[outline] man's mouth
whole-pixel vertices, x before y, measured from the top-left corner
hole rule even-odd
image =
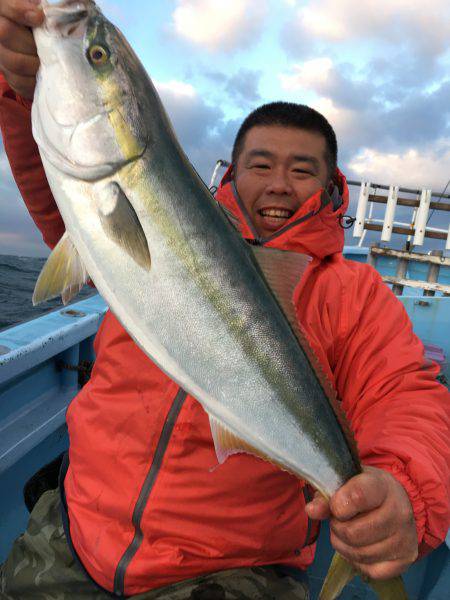
[[[279,226],[285,221],[291,218],[294,213],[295,212],[286,208],[277,208],[273,207],[271,208],[262,208],[258,212],[263,219],[266,226],[273,227]]]
[[[273,208],[265,208],[258,211],[260,215],[264,218],[279,219],[280,221],[288,219],[293,215],[293,211],[287,209]]]

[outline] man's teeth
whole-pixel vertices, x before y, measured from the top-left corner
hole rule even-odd
[[[260,212],[261,216],[266,217],[285,218],[289,218],[292,214],[292,212],[288,210],[280,209],[262,209]]]

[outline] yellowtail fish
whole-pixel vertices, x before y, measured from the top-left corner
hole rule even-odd
[[[310,260],[304,255],[251,246],[244,241],[192,167],[179,144],[153,84],[124,37],[91,0],[68,0],[55,3],[43,2],[45,21],[34,33],[41,63],[32,112],[33,131],[51,188],[67,231],[49,258],[36,284],[34,303],[61,294],[66,302],[81,288],[89,276],[127,331],[153,362],[199,401],[210,417],[212,435],[220,462],[234,452],[251,452],[310,482],[328,499],[353,476],[361,472],[360,462],[349,436],[333,390],[298,327],[292,300],[293,291]],[[338,557],[332,569],[338,576],[327,581],[321,599],[332,600],[355,571]],[[394,589],[396,600],[406,598],[400,578],[381,587],[380,598],[392,598],[384,590]]]

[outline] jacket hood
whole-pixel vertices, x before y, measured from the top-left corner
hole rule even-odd
[[[264,245],[307,254],[321,260],[330,255],[342,252],[344,244],[344,230],[341,226],[341,220],[347,210],[349,202],[349,192],[345,176],[336,168],[334,179],[343,203],[336,210],[329,194],[322,188],[305,201],[285,224],[285,225],[268,238],[259,238],[242,201],[239,197],[232,175],[231,165],[224,175],[215,196],[218,201],[239,220],[241,233],[247,240],[257,240]]]

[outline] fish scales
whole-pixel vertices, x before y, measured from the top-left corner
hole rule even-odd
[[[201,403],[212,419],[213,432],[218,423],[244,442],[243,446],[308,481],[328,497],[360,470],[359,460],[350,447],[313,365],[317,360],[298,338],[256,261],[252,249],[233,228],[189,162],[177,140],[155,88],[127,41],[90,0],[64,0],[56,5],[43,0],[45,23],[34,32],[41,63],[32,111],[33,130],[50,185],[66,227],[65,241],[54,250],[58,258],[73,247],[98,289],[125,328],[152,361]],[[44,268],[36,287],[35,298],[43,299],[55,288],[50,270]],[[77,285],[84,272],[77,258],[67,268]]]
[[[34,111],[35,128],[48,178],[69,233],[95,285],[141,348],[173,379],[202,403],[206,410],[254,448],[292,472],[308,479],[329,496],[357,470],[344,437],[325,395],[288,322],[258,269],[250,248],[228,222],[183,153],[153,85],[123,36],[91,5],[92,17],[87,19],[85,39],[107,43],[116,58],[116,68],[94,74],[87,60],[69,60],[78,39],[62,37],[60,43],[68,46],[51,59],[47,75],[45,46]],[[43,80],[51,81],[62,72],[75,81],[82,77],[98,112],[81,110],[81,123],[74,123],[70,135],[73,151],[69,173],[59,158],[65,150],[42,136],[43,124],[53,121],[50,132],[57,128],[57,122],[48,111],[48,104],[41,101]],[[147,240],[152,265],[148,271],[131,259],[115,241],[105,236],[99,210],[111,184],[119,187],[135,212]],[[115,161],[97,145],[90,165],[85,157],[92,137],[102,140],[116,139]],[[77,178],[75,166],[81,155],[84,161]]]

